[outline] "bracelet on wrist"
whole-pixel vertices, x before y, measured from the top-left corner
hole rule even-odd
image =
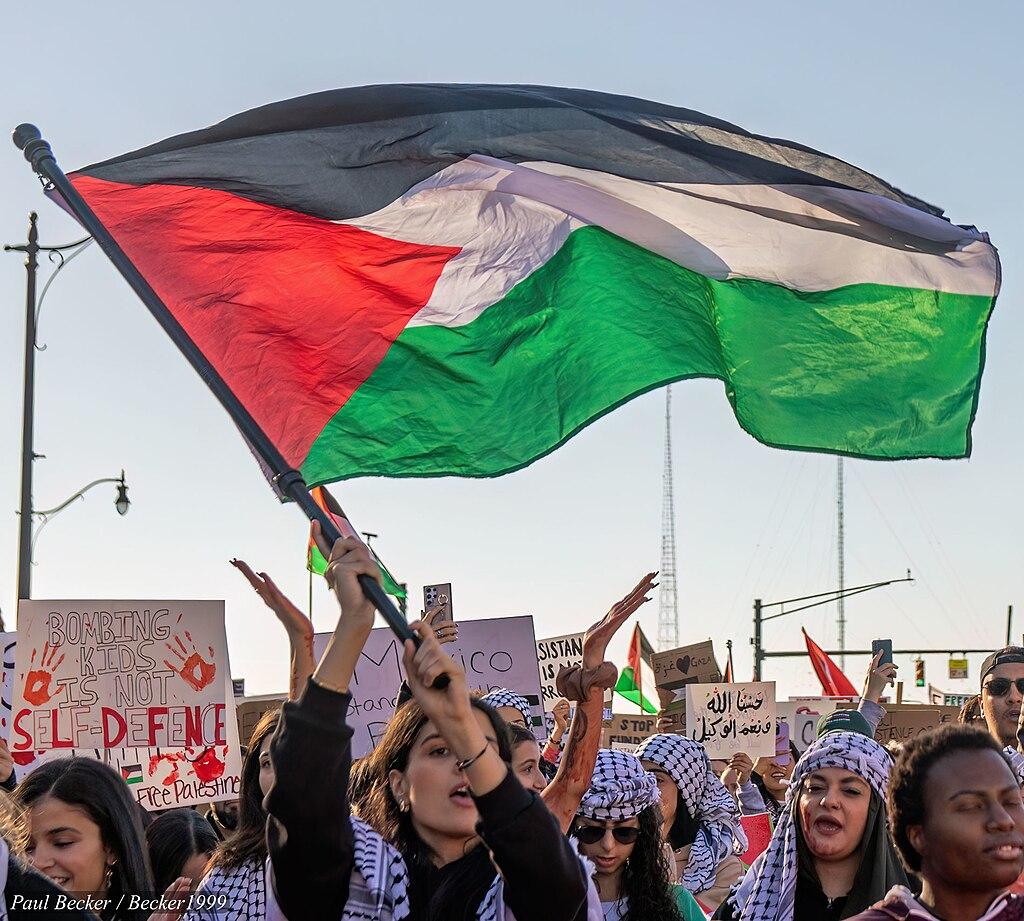
[[[484,748],[474,756],[469,758],[455,761],[457,770],[462,771],[466,770],[487,752],[490,744],[485,742]]]

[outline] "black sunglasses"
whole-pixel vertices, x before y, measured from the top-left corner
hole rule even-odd
[[[996,677],[989,681],[984,687],[985,691],[993,696],[1000,697],[1004,696],[1009,692],[1011,685],[1015,686],[1019,694],[1024,695],[1024,677],[1013,680],[1003,677]]]
[[[616,826],[609,829],[603,826],[591,825],[581,825],[576,828],[576,835],[581,844],[594,845],[603,839],[608,831],[611,831],[616,841],[621,844],[631,844],[635,842],[639,834],[639,828],[632,826]]]

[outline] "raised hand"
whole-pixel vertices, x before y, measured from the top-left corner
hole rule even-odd
[[[554,722],[554,726],[550,738],[556,744],[560,742],[569,726],[570,718],[570,704],[567,699],[561,698],[554,705],[551,712]]]
[[[753,762],[747,754],[742,752],[734,755],[721,775],[721,781],[725,787],[734,793],[748,781],[753,770]]]
[[[433,629],[439,643],[445,645],[457,641],[458,637],[458,626],[455,622],[442,619],[443,605],[437,605],[422,614],[421,620]]]
[[[416,701],[441,732],[446,735],[442,726],[468,718],[473,721],[464,670],[449,656],[444,652],[432,628],[421,620],[410,624],[411,629],[421,637],[421,643],[417,649],[412,640],[405,641],[403,656],[407,683]],[[434,688],[433,683],[440,674],[446,674],[450,680],[448,686],[441,689]]]
[[[382,579],[379,567],[365,544],[356,537],[339,538],[331,549],[323,537],[319,521],[313,520],[311,529],[318,546],[328,563],[325,579],[338,598],[343,618],[351,618],[357,621],[372,624],[375,614],[374,605],[365,597],[357,577],[365,574],[381,584]]]
[[[881,665],[879,663],[883,653],[880,649],[872,659],[869,665],[863,689],[862,698],[878,704],[883,691],[888,684],[894,687],[897,673],[898,666],[892,662]]]
[[[647,574],[634,588],[631,592],[613,606],[605,616],[586,631],[583,643],[583,666],[588,669],[596,668],[604,662],[608,644],[615,633],[630,616],[651,599],[646,595],[658,584],[652,581],[658,573],[653,572]]]
[[[256,574],[244,560],[233,559],[229,562],[242,573],[268,608],[272,610],[289,635],[299,637],[312,639],[314,631],[312,623],[306,615],[284,595],[267,573],[263,572]]]

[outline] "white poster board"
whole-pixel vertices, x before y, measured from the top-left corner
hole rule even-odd
[[[744,752],[754,759],[774,755],[776,727],[775,682],[751,682],[742,683],[691,684],[687,686],[686,703],[686,735],[703,745],[711,759],[727,759],[738,752]]]
[[[539,666],[544,709],[549,712],[560,698],[555,686],[555,681],[561,668],[582,664],[584,632],[578,632],[550,638],[538,640],[536,644],[537,658]]]
[[[19,634],[24,641],[11,647],[14,669],[4,682],[11,708],[6,734],[20,776],[52,757],[91,756],[104,761],[120,772],[141,804],[152,810],[234,799],[238,795],[241,760],[221,601],[21,601],[19,608]]]
[[[532,615],[478,620],[460,620],[458,640],[442,648],[465,669],[470,691],[481,690],[485,692],[503,687],[525,696],[531,704],[535,732],[542,733],[544,729],[541,693]],[[402,660],[402,646],[389,627],[372,629],[358,661],[350,688],[353,699],[348,712],[348,724],[353,728],[352,753],[354,758],[364,757],[375,747],[395,709],[400,686],[405,676]],[[331,634],[321,633],[314,637],[314,656],[319,662]]]

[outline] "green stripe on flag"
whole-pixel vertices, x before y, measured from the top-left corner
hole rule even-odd
[[[627,666],[622,669],[617,683],[613,690],[625,699],[631,702],[647,713],[658,713],[658,707],[642,694],[635,681],[634,671],[631,666]]]
[[[407,593],[391,574],[387,568],[371,548],[371,552],[381,572],[383,584],[386,593],[403,601],[407,597]],[[327,561],[313,542],[308,549],[307,556],[307,569],[318,575],[322,575],[327,571]]]
[[[715,281],[594,226],[574,230],[555,256],[466,326],[407,326],[371,376],[324,427],[301,468],[307,482],[316,484],[357,476],[492,476],[518,469],[551,451],[598,417],[642,392],[688,377],[721,378],[741,426],[757,439],[772,446],[831,451],[876,458],[961,457],[969,452],[969,433],[979,385],[985,330],[994,298],[867,283],[809,293],[747,278]]]

